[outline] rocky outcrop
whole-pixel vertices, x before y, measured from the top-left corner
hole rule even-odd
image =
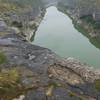
[[[8,0],[7,1],[5,0],[4,1],[2,0],[0,2],[0,6],[4,6],[3,7],[1,7],[5,9],[1,9],[0,12],[0,18],[3,18],[0,22],[3,26],[6,21],[6,24],[10,27],[10,31],[12,29],[16,33],[20,35],[26,39],[30,41],[31,38],[33,34],[37,29],[37,28],[39,25],[41,21],[42,20],[45,13],[45,10],[43,5],[41,1],[39,0],[35,1],[31,0],[33,1],[29,0],[30,1],[24,0],[23,1],[17,0],[18,1]],[[0,33],[2,33],[1,29],[0,31],[1,31]],[[9,31],[9,29],[6,30]]]
[[[31,32],[29,27],[33,25],[35,22],[36,26],[33,26],[37,27],[41,21],[45,12],[44,8],[41,10],[38,11],[43,11],[34,17],[33,13],[34,11],[33,10],[29,10],[19,14],[20,13],[14,14],[10,12],[9,11],[10,17],[8,17],[5,13],[2,17],[1,15],[0,24],[0,99],[3,100],[55,100],[99,100],[100,98],[100,71],[98,71],[91,69],[92,68],[85,64],[83,64],[79,61],[74,59],[75,58],[62,58],[50,50],[49,49],[33,45],[29,41],[32,34],[27,34]],[[5,15],[6,17],[9,19],[5,19]],[[39,9],[41,9],[40,7],[39,5]],[[33,31],[33,27],[30,28],[32,28]],[[26,24],[23,23],[28,23]]]
[[[95,71],[89,68],[88,65],[80,63],[79,61],[72,58],[69,58],[65,59],[60,57],[50,50],[49,49],[37,46],[31,44],[21,36],[14,32],[14,34],[12,28],[9,27],[10,31],[11,29],[11,34],[6,34],[0,37],[0,70],[1,68],[0,77],[0,88],[0,99],[9,100],[13,99],[17,96],[24,99],[25,100],[35,100],[33,99],[41,100],[45,100],[49,99],[52,100],[58,99],[56,100],[64,100],[68,99],[69,100],[73,100],[73,98],[76,100],[82,99],[85,100],[98,100],[100,95],[99,91],[96,87],[96,80],[100,80],[100,73],[99,71]],[[2,29],[8,26],[1,23]],[[9,85],[10,91],[8,88]],[[11,94],[8,93],[10,92]]]

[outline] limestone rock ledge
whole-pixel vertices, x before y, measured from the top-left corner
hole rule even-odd
[[[40,11],[44,9],[39,5],[38,6],[39,10],[38,13],[36,8],[36,13],[34,13],[33,9],[29,7],[29,9],[21,8],[16,11],[16,6],[13,7],[9,5],[9,10],[5,4],[2,5],[6,8],[2,10],[0,10],[0,100],[99,100],[100,98],[100,71],[96,71],[92,69],[88,65],[80,63],[81,62],[77,60],[72,58],[62,58],[57,55],[49,49],[33,45],[28,41],[32,35],[33,34],[29,34],[38,27],[44,15],[45,11]],[[10,11],[14,11],[15,12],[10,12]],[[3,0],[1,0],[2,2],[3,4]]]
[[[2,54],[0,60],[1,60],[0,69],[0,82],[1,80],[0,88],[0,99],[9,100],[10,100],[17,97],[13,100],[21,100],[17,98],[23,98],[23,100],[81,100],[99,100],[100,98],[100,86],[99,88],[100,82],[100,71],[95,71],[91,69],[88,65],[80,63],[81,62],[72,58],[67,58],[65,59],[60,57],[50,50],[49,49],[30,44],[30,43],[18,35],[16,34],[7,34],[9,35],[2,36],[0,39],[0,53]]]

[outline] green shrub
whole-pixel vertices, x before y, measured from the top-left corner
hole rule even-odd
[[[100,22],[95,21],[92,16],[84,16],[80,18],[82,20],[86,22],[90,25],[93,26],[94,29],[99,29],[100,27]]]
[[[77,97],[75,93],[71,92],[69,94],[70,97]]]
[[[0,52],[0,64],[2,64],[6,62],[7,60],[6,59],[6,55],[5,57],[4,53]]]
[[[95,81],[95,87],[100,93],[100,79],[99,79]]]
[[[0,74],[0,97],[4,99],[2,100],[13,100],[10,98],[12,98],[21,92],[21,91],[18,90],[22,88],[20,84],[19,83],[20,79],[19,72],[18,70],[14,68],[10,69],[8,69],[4,68],[6,69],[1,69]]]
[[[94,23],[93,17],[91,16],[84,16],[79,19],[82,19],[84,21],[88,22],[89,23]]]

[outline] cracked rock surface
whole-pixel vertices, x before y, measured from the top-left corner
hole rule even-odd
[[[100,93],[95,87],[95,80],[99,80],[100,78],[100,73],[91,69],[85,64],[80,63],[79,61],[72,58],[67,58],[65,59],[60,57],[50,50],[46,48],[45,48],[30,44],[29,42],[25,41],[19,36],[15,34],[10,34],[0,38],[0,52],[3,52],[5,55],[7,59],[7,62],[3,64],[0,65],[0,68],[3,69],[12,69],[14,68],[18,70],[18,74],[20,75],[20,80],[18,84],[20,84],[20,87],[24,92],[19,93],[24,95],[23,100],[81,100],[79,99],[86,100],[99,100],[100,98]]]

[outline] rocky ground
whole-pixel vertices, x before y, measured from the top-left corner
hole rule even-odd
[[[24,16],[26,13],[19,15],[19,12],[17,15],[18,20],[14,20],[14,21],[10,19],[9,23],[8,20],[3,16],[0,17],[0,100],[99,100],[100,98],[100,71],[93,70],[91,67],[85,64],[80,63],[80,61],[76,60],[73,58],[62,58],[60,57],[50,50],[46,48],[41,47],[34,45],[33,46],[29,40],[32,34],[30,34],[30,28],[26,26],[26,24],[23,25],[25,26],[21,26],[23,21],[19,18],[24,18],[19,16]],[[32,30],[34,25],[32,24],[33,22],[38,25],[41,21],[43,17],[44,13],[44,10],[42,9],[43,13],[39,12],[39,14],[35,15],[38,17],[36,18],[35,18],[32,12],[26,14],[28,16],[33,15],[31,18],[34,18],[34,21],[28,19],[27,24],[31,26]],[[9,18],[14,18],[11,16],[14,14],[10,13],[11,15]],[[15,16],[14,19],[16,19]],[[10,24],[13,23],[13,25]],[[23,29],[24,31],[21,30]]]
[[[50,50],[49,49],[33,45],[25,39],[19,35],[13,32],[11,28],[11,33],[5,34],[3,34],[0,38],[0,99],[3,100],[12,100],[10,99],[17,100],[21,100],[19,99],[28,100],[78,100],[99,100],[100,98],[100,73],[99,71],[95,71],[91,69],[85,64],[81,64],[79,61],[72,58],[68,58],[64,59],[60,57],[54,53]],[[5,28],[7,27],[3,20],[0,26],[0,29],[5,30],[2,32],[6,31]],[[15,98],[17,99],[12,99]]]

